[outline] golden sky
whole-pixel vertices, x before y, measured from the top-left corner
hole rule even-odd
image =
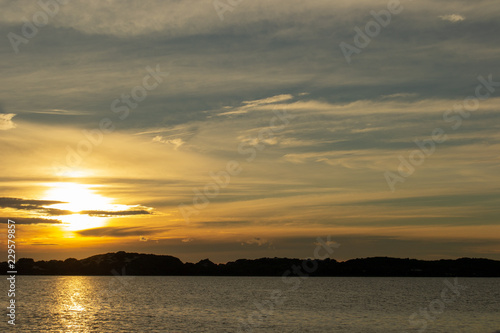
[[[17,222],[17,256],[39,259],[81,258],[99,253],[123,251],[174,255],[185,261],[197,261],[207,257],[216,262],[257,257],[311,257],[318,237],[330,237],[341,245],[333,256],[337,259],[376,256],[427,258],[483,257],[500,259],[499,119],[500,91],[498,19],[500,10],[494,1],[483,0],[468,4],[458,1],[405,3],[403,10],[347,62],[340,43],[355,45],[355,29],[375,19],[368,13],[385,9],[388,3],[383,1],[272,1],[242,2],[221,17],[210,1],[195,7],[184,2],[158,1],[125,3],[118,1],[75,1],[64,5],[28,38],[22,20],[42,10],[34,1],[25,5],[4,1],[0,15],[0,34],[14,33],[28,42],[13,42],[12,35],[1,42],[0,111],[0,222],[6,227],[7,218]]]

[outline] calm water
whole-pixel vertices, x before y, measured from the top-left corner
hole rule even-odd
[[[7,315],[3,316],[0,326],[0,332],[239,332],[400,332],[470,332],[487,333],[500,332],[500,279],[466,278],[452,279],[434,278],[310,278],[299,280],[263,277],[63,277],[17,276],[16,309],[16,329],[7,324]],[[6,285],[4,281],[1,304],[4,309],[7,305]],[[450,282],[451,288],[445,284],[446,279]]]

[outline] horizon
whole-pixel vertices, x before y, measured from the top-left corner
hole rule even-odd
[[[52,258],[48,259],[41,259],[37,260],[33,258],[23,257],[19,257],[19,259],[32,259],[35,261],[45,261],[56,260],[63,261],[67,259],[73,259],[82,260],[97,256],[122,253],[144,255],[167,256],[173,257],[178,259],[185,263],[196,263],[205,260],[209,260],[215,264],[225,264],[239,260],[277,259],[287,259],[310,260],[334,260],[338,262],[344,262],[352,260],[381,258],[406,260],[429,261],[454,260],[467,259],[500,261],[500,260],[483,257],[463,257],[449,258],[429,259],[425,259],[406,257],[377,256],[362,257],[358,257],[340,260],[332,256],[323,258],[305,257],[266,257],[244,258],[240,258],[229,260],[225,262],[214,262],[208,257],[202,258],[192,261],[183,260],[175,255],[167,254],[146,253],[122,251],[117,251],[115,252],[100,253],[79,258],[71,257],[67,257],[63,259],[56,259]]]
[[[186,262],[206,257],[218,263],[244,258],[279,257],[312,258],[320,238],[336,248],[330,255],[338,260],[369,257],[401,257],[428,260],[473,257],[500,260],[499,118],[500,86],[498,28],[498,3],[492,0],[435,2],[431,1],[342,1],[256,0],[222,8],[209,1],[194,6],[189,2],[151,0],[146,3],[113,1],[73,1],[48,8],[37,2],[2,2],[0,21],[2,71],[0,97],[0,145],[1,153],[0,234],[7,235],[8,219],[16,222],[17,257],[60,259],[121,251],[172,255]]]

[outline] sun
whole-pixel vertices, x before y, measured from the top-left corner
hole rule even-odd
[[[74,183],[51,183],[49,189],[45,192],[44,200],[48,200],[63,201],[64,203],[52,205],[49,207],[64,210],[68,210],[76,213],[87,210],[107,210],[113,207],[111,199],[95,193],[95,190],[90,185]]]
[[[63,203],[47,205],[46,208],[51,208],[71,212],[68,214],[64,214],[57,216],[53,216],[66,224],[65,229],[72,231],[100,227],[106,224],[109,218],[100,216],[94,216],[88,211],[110,212],[123,210],[127,210],[129,206],[113,204],[114,199],[98,194],[95,189],[100,185],[92,185],[68,182],[63,182],[59,183],[52,183],[46,184],[49,188],[45,193],[42,200],[59,201]]]

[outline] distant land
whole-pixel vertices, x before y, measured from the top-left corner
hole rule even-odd
[[[223,264],[216,264],[207,259],[202,260],[197,263],[184,263],[176,257],[165,255],[131,253],[121,252],[102,254],[79,260],[72,258],[64,260],[36,261],[26,258],[19,259],[16,263],[17,274],[22,275],[145,275],[161,276],[166,275],[203,276],[284,276],[324,276],[421,277],[500,277],[500,261],[487,259],[471,258],[463,258],[452,260],[430,260],[405,259],[385,257],[375,257],[349,260],[341,262],[331,259],[319,260],[280,258],[241,259]],[[0,270],[4,275],[8,270],[7,262],[0,262]]]

